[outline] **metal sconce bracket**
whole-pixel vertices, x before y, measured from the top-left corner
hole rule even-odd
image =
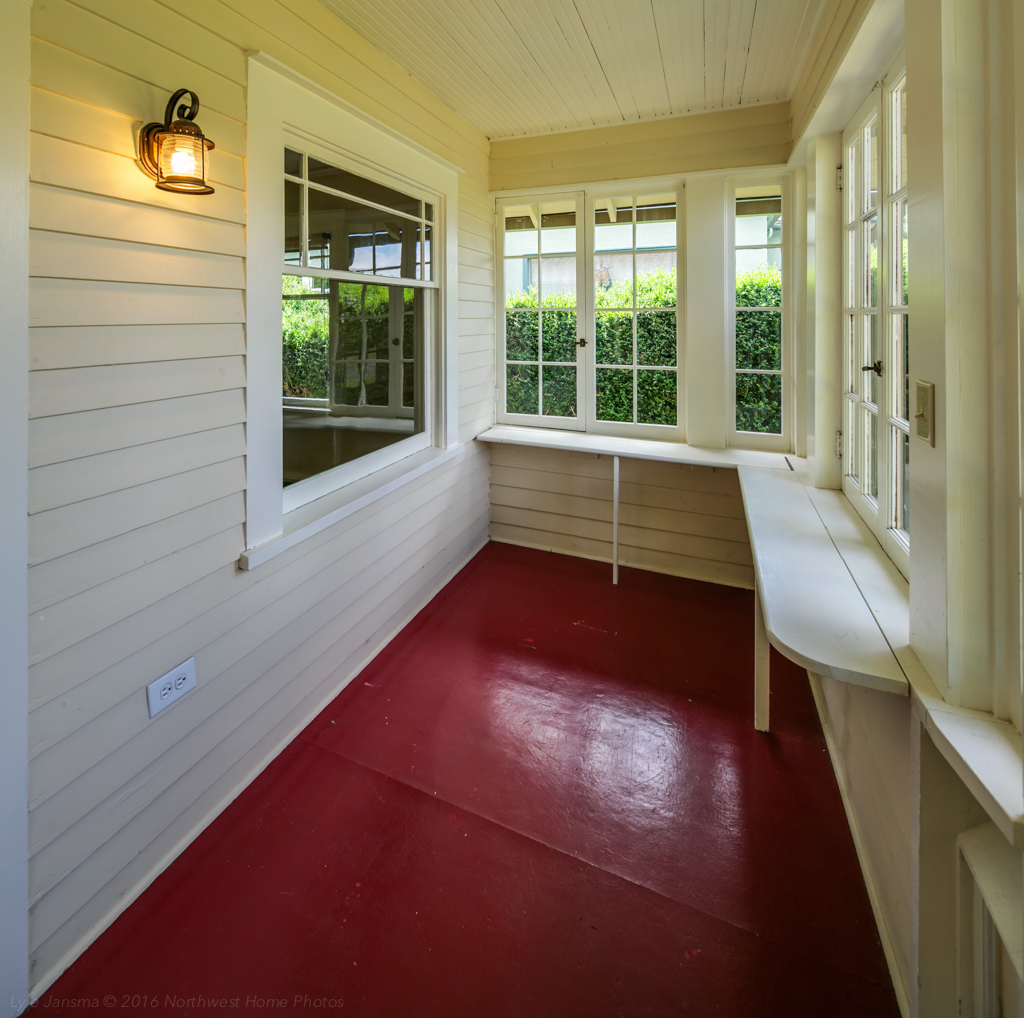
[[[215,190],[206,183],[206,153],[216,147],[214,143],[205,137],[194,120],[200,109],[199,97],[189,89],[179,89],[171,97],[167,104],[163,123],[154,122],[147,124],[141,129],[139,137],[139,162],[145,172],[156,180],[158,188],[176,193],[197,194],[212,194]],[[174,138],[184,141],[188,140],[199,154],[198,167],[199,171],[190,178],[167,177],[161,165],[161,146],[165,141]],[[190,99],[189,104],[182,102],[177,109],[177,120],[173,120],[176,105],[186,96]]]

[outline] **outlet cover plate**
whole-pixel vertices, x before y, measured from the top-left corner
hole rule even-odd
[[[160,678],[147,685],[149,712],[151,718],[196,687],[196,679],[194,657],[186,661]]]

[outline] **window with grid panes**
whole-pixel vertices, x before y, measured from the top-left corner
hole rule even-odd
[[[763,188],[749,187],[738,189],[735,200],[735,315],[734,319],[735,351],[735,431],[781,436],[783,424],[783,215],[781,186]]]
[[[844,490],[899,567],[907,572],[909,547],[909,392],[908,237],[906,150],[906,84],[902,72],[874,92],[844,136],[844,274],[843,442]]]
[[[430,313],[432,204],[337,167],[304,152],[285,148],[285,265],[296,267],[296,274],[282,276],[282,341],[284,485],[293,484],[423,432],[423,353]]]
[[[547,195],[541,200],[509,199],[499,203],[499,244],[503,252],[504,302],[500,325],[504,370],[499,380],[499,418],[505,422],[611,433],[677,438],[679,425],[678,334],[676,286],[677,218],[675,192],[658,194],[586,195]]]

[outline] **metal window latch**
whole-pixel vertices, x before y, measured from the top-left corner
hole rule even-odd
[[[587,346],[587,340],[583,337],[579,337],[577,341],[577,345],[581,348]]]
[[[864,366],[860,369],[863,371],[874,371],[881,378],[883,368],[882,361],[877,359],[873,364]]]
[[[394,346],[399,346],[400,344],[400,339],[395,337],[392,341]]]

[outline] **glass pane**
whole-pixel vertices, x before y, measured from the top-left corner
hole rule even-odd
[[[415,325],[414,316],[406,312],[403,316],[402,355],[403,359],[411,359],[414,355]]]
[[[906,87],[904,83],[899,92],[900,128],[900,187],[907,186],[907,143],[906,98]]]
[[[857,296],[858,290],[855,279],[857,261],[856,256],[856,228],[848,230],[846,234],[847,252],[845,285],[846,283],[846,307],[853,308],[857,306]]]
[[[639,371],[637,379],[637,419],[639,423],[666,425],[674,426],[677,422],[677,377],[675,371]]]
[[[856,401],[848,399],[846,403],[846,416],[843,435],[845,464],[847,476],[851,477],[859,483],[859,466],[856,421]]]
[[[282,302],[283,384],[282,395],[290,397],[326,399],[328,395],[329,377],[330,316],[329,303],[327,299],[289,299],[289,294],[315,293],[320,292],[304,284],[311,282],[287,275],[284,279],[284,297]]]
[[[631,365],[633,361],[633,315],[629,312],[612,312],[598,311],[596,317],[596,359],[598,364],[618,364]]]
[[[596,415],[598,420],[629,422],[633,422],[633,371],[628,369],[599,368],[596,372]]]
[[[901,268],[902,288],[902,305],[909,305],[908,249],[908,205],[905,199],[901,204],[902,208]]]
[[[637,315],[637,348],[638,364],[645,365],[676,366],[677,360],[676,312],[672,311],[638,310]]]
[[[576,307],[576,257],[555,257],[544,257],[540,259],[541,300],[544,307]]]
[[[285,148],[284,151],[284,172],[289,175],[301,177],[303,175],[302,154],[298,152]]]
[[[341,191],[353,196],[409,214],[418,218],[420,214],[420,201],[394,189],[341,169],[310,156],[308,160],[308,180]]]
[[[545,308],[542,312],[542,342],[543,360],[547,362],[576,362],[576,350],[577,330],[575,310]]]
[[[735,327],[736,341],[736,367],[742,369],[781,370],[781,313],[773,311],[749,311],[737,310]]]
[[[423,242],[421,254],[418,243],[415,256],[416,262],[416,274],[414,278],[428,280],[432,280],[432,239],[433,227],[426,223],[423,228]]]
[[[596,255],[594,261],[595,287],[595,307],[600,308],[609,308],[616,307],[629,308],[633,307],[634,292],[633,281],[634,255],[630,253],[605,253]]]
[[[424,203],[424,216],[426,220],[431,221],[433,220],[434,210],[433,204],[429,203]]]
[[[736,203],[736,245],[764,245],[782,243],[782,216],[781,197],[754,198],[737,198]]]
[[[636,298],[638,307],[647,308],[674,308],[677,301],[675,251],[656,254],[650,253],[637,253],[637,264]],[[654,264],[656,260],[662,264]]]
[[[878,252],[879,246],[878,215],[870,217],[866,224],[867,234],[866,238],[865,253],[867,261],[865,266],[866,272],[867,291],[866,295],[867,307],[874,308],[878,307]]]
[[[559,253],[574,253],[576,249],[576,206],[574,201],[547,203],[541,206],[541,252],[546,254]]]
[[[537,307],[537,293],[539,265],[537,257],[514,257],[505,259],[505,285],[506,307]]]
[[[781,249],[748,249],[736,251],[736,306],[741,307],[782,307]]]
[[[866,410],[867,419],[868,447],[866,451],[868,456],[868,482],[866,494],[874,498],[878,496],[878,419],[877,414]]]
[[[595,233],[594,237],[595,251],[631,251],[633,247],[633,223],[634,215],[632,197],[597,200],[595,208]]]
[[[867,186],[865,197],[865,211],[876,207],[878,202],[878,161],[877,122],[873,120],[864,130],[864,137],[866,165],[865,170],[865,182]]]
[[[846,326],[844,338],[845,356],[846,392],[856,392],[859,380],[859,366],[857,362],[856,325],[857,321],[856,316],[848,315],[846,321]]]
[[[756,374],[736,373],[736,430],[740,431],[771,434],[781,434],[782,377],[778,374]]]
[[[286,264],[302,265],[302,252],[301,248],[302,228],[301,216],[303,187],[295,182],[285,181],[285,212],[284,260]]]
[[[909,451],[910,445],[908,437],[899,431],[899,445],[900,453],[897,460],[899,467],[901,479],[901,497],[898,509],[899,527],[909,534],[909,522],[910,518],[909,503]]]
[[[539,249],[538,245],[539,211],[537,205],[526,205],[522,206],[506,206],[505,211],[505,256],[537,255]]]
[[[675,196],[671,194],[640,196],[636,201],[636,250],[676,249],[676,211]]]
[[[415,407],[415,372],[413,363],[407,361],[403,363],[402,367],[403,371],[403,407],[411,408]]]
[[[867,315],[867,354],[866,365],[874,365],[879,359],[878,314]],[[863,373],[867,376],[869,385],[867,395],[870,402],[877,404],[879,396],[880,380],[878,373],[872,370]]]
[[[846,200],[846,223],[852,223],[856,218],[855,196],[857,192],[856,186],[858,178],[857,169],[857,146],[856,142],[848,147],[846,155],[845,178],[843,182]]]
[[[512,414],[529,414],[536,415],[538,411],[538,373],[539,369],[537,365],[510,365],[506,365],[506,411]]]
[[[903,377],[902,410],[901,416],[905,419],[909,420],[909,327],[909,314],[899,315],[897,321],[902,334],[900,344],[902,352],[902,373]]]
[[[419,398],[420,317],[431,296],[428,291],[349,283],[315,278],[285,277],[283,316],[283,482],[290,484],[400,441],[418,430],[413,411]],[[403,361],[399,354],[406,334],[409,357]]]
[[[525,309],[506,310],[505,332],[506,336],[506,359],[516,361],[538,361],[538,342],[539,332],[537,311]]]
[[[544,365],[543,370],[543,414],[549,416],[576,417],[576,368],[571,366],[552,366]]]
[[[363,206],[350,199],[310,189],[308,197],[310,264],[319,267],[382,275],[415,278],[418,254],[419,227],[417,223]]]

